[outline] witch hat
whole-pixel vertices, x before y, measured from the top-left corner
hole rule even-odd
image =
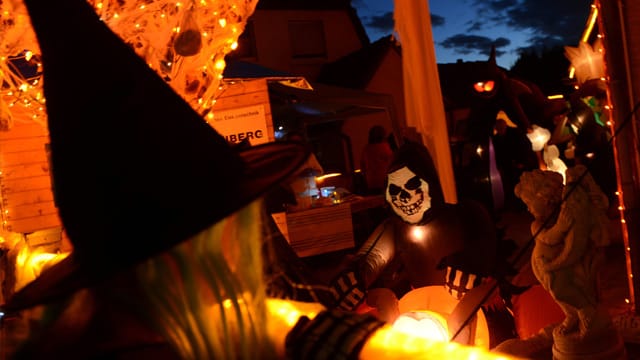
[[[4,311],[15,311],[56,300],[76,290],[93,285],[109,276],[170,248],[243,207],[289,176],[309,156],[304,146],[297,143],[275,143],[235,150],[212,128],[127,45],[100,20],[86,0],[26,0],[26,5],[41,48],[51,147],[53,184],[61,219],[74,249],[67,258],[45,271],[34,281],[15,294],[4,307]]]

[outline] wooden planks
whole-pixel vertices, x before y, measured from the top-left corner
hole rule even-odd
[[[0,194],[2,214],[2,228],[7,231],[22,233],[30,233],[35,231],[57,227],[61,225],[57,210],[54,203],[51,187],[50,168],[46,148],[48,141],[48,136],[46,128],[39,124],[32,122],[28,123],[16,123],[10,130],[0,132]]]
[[[335,205],[313,208],[294,212],[273,214],[276,224],[298,256],[306,257],[355,247],[351,208],[349,203]]]

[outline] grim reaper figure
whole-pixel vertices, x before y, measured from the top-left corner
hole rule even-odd
[[[378,288],[390,288],[398,299],[413,288],[435,285],[444,285],[452,296],[458,299],[495,272],[497,248],[496,233],[493,220],[483,205],[473,201],[462,201],[457,204],[445,204],[437,172],[428,150],[421,144],[406,142],[396,153],[388,172],[385,194],[387,202],[394,213],[376,228],[358,251],[352,271],[343,274],[337,281],[338,306],[345,309],[354,309],[364,300],[369,289]]]

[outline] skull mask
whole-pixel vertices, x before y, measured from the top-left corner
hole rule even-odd
[[[425,212],[431,208],[431,198],[429,195],[429,184],[418,176],[407,167],[403,167],[388,174],[388,182],[386,194],[386,200],[391,205],[394,212],[406,222],[411,224],[415,224],[421,221]]]

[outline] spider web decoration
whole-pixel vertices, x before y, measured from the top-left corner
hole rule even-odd
[[[105,23],[128,44],[180,95],[198,112],[204,115],[211,109],[219,92],[220,80],[225,67],[224,56],[238,46],[237,41],[249,17],[253,13],[258,0],[187,0],[183,1],[153,0],[88,0]],[[39,48],[24,6],[20,0],[0,0],[0,101],[0,131],[10,129],[14,121],[35,121],[46,125],[45,99],[42,90],[42,65],[39,59]]]

